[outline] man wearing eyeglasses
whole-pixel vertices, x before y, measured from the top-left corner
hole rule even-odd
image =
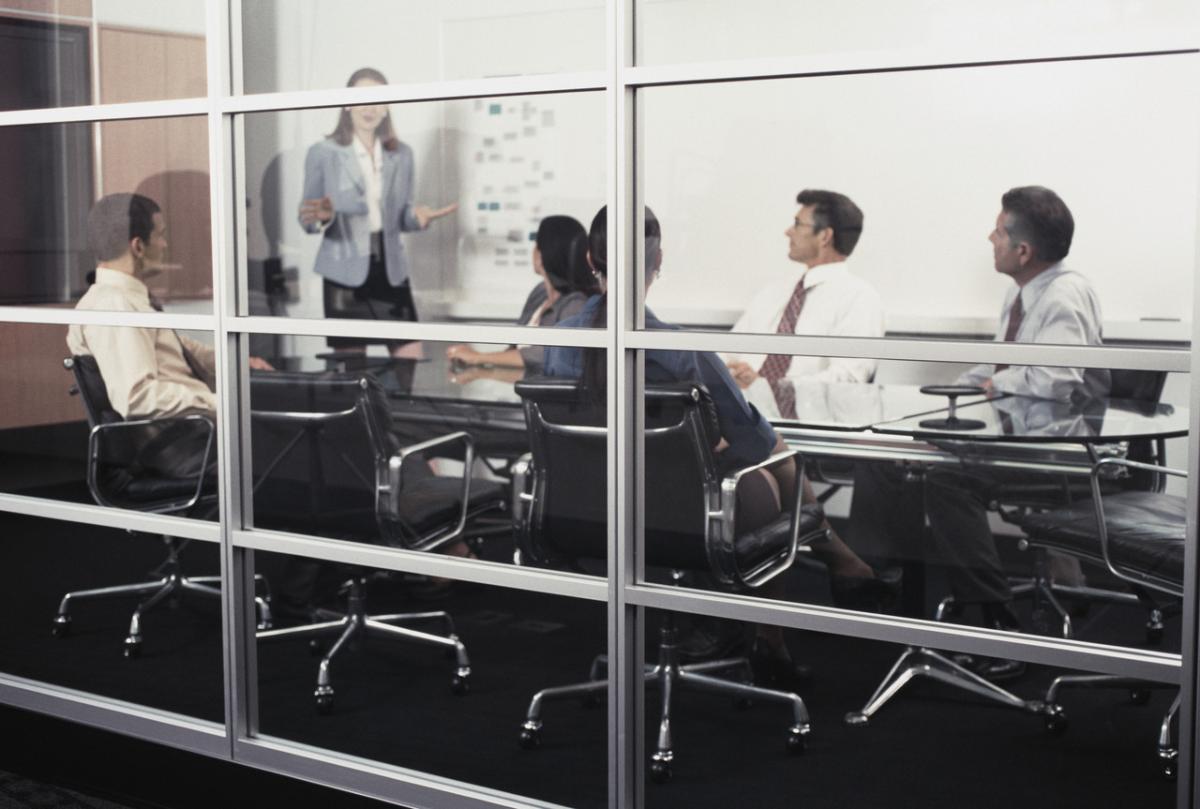
[[[797,334],[832,336],[879,337],[885,332],[882,299],[871,285],[850,271],[848,260],[858,242],[863,228],[863,213],[849,197],[833,191],[805,189],[796,196],[800,207],[786,233],[789,242],[788,256],[801,269],[763,287],[734,326],[734,332]],[[731,373],[753,403],[768,415],[795,419],[794,381],[805,379],[830,382],[869,382],[874,376],[876,364],[874,360],[780,355],[761,356],[733,354],[726,357]]]

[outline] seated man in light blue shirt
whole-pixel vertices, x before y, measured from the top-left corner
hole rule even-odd
[[[979,604],[985,625],[1008,629],[1018,628],[1010,609],[1011,593],[988,521],[986,506],[998,485],[1013,478],[1001,470],[933,469],[925,477],[925,516],[906,509],[909,519],[900,519],[912,498],[902,481],[899,468],[888,464],[859,464],[850,533],[852,544],[860,554],[893,553],[921,535],[923,517],[927,516],[938,559],[945,566],[950,587],[959,604]],[[1012,278],[1015,283],[1006,298],[995,340],[1076,345],[1101,345],[1101,313],[1097,296],[1084,276],[1063,266],[1074,234],[1073,216],[1055,192],[1038,186],[1013,188],[1002,196],[1002,207],[990,236],[996,271]],[[1077,401],[1106,396],[1111,383],[1108,370],[987,364],[974,367],[960,377],[958,383],[978,385],[989,391],[1060,401]],[[1009,661],[984,661],[979,672],[989,677],[1016,674],[1020,668]]]

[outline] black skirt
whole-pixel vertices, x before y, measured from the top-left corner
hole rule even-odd
[[[381,234],[373,234],[371,241],[373,249],[366,281],[360,287],[350,287],[325,279],[323,285],[324,317],[331,319],[397,320],[416,322],[418,319],[410,283],[407,279],[400,286],[392,286],[387,277]],[[338,337],[327,337],[327,346],[335,349],[364,346],[371,344],[385,344],[392,348],[413,341]]]

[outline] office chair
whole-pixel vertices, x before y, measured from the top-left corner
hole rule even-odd
[[[393,411],[379,381],[368,375],[337,373],[311,374],[278,372],[257,377],[252,388],[252,407],[256,526],[429,552],[464,539],[483,516],[507,510],[507,496],[501,483],[473,476],[474,446],[471,435],[460,431],[402,446],[392,427]],[[364,634],[434,645],[452,654],[456,663],[450,686],[456,695],[468,692],[471,669],[466,648],[455,633],[452,618],[443,610],[371,616],[367,609],[367,574],[353,569],[342,589],[346,596],[346,611],[314,609],[315,623],[257,632],[258,640],[337,636],[319,663],[314,695],[319,713],[329,713],[335,703],[330,671],[334,658],[350,640]],[[432,474],[426,460],[451,454],[463,460],[463,471],[456,475]],[[439,622],[446,631],[441,634],[416,630],[402,624]]]
[[[1057,619],[1059,635],[1067,639],[1073,635],[1073,616],[1060,599],[1067,597],[1080,604],[1099,602],[1133,605],[1142,603],[1147,611],[1146,633],[1148,642],[1157,644],[1162,638],[1164,609],[1142,591],[1131,592],[1082,584],[1067,584],[1054,581],[1050,573],[1050,557],[1060,550],[1025,537],[1019,544],[1021,550],[1032,550],[1032,577],[1014,582],[1012,589],[1014,599],[1028,598],[1032,601],[1031,616],[1034,630],[1048,635]],[[1091,495],[1088,483],[1076,477],[1060,476],[1041,481],[1024,481],[999,487],[994,496],[997,511],[1005,521],[1020,527],[1027,514],[1088,499]],[[1112,379],[1110,398],[1155,405],[1160,401],[1167,372],[1118,369],[1110,372]],[[1100,448],[1087,446],[1094,462],[1104,450],[1126,458],[1159,467],[1166,465],[1165,439],[1159,438]],[[1116,481],[1101,481],[1106,491],[1139,490],[1161,492],[1165,485],[1165,475],[1137,471]],[[953,597],[939,604],[939,614],[954,610]]]
[[[718,440],[706,391],[692,384],[676,384],[646,390],[645,481],[671,481],[646,492],[644,517],[646,565],[670,569],[672,582],[679,583],[689,571],[703,571],[725,587],[741,590],[755,589],[790,567],[800,547],[824,535],[820,505],[800,505],[801,468],[797,470],[795,490],[784,493],[784,511],[765,525],[744,531],[737,509],[738,484],[747,474],[799,458],[795,451],[782,452],[757,465],[721,477],[712,448]],[[607,558],[606,426],[603,402],[594,403],[576,381],[543,378],[518,381],[515,388],[523,400],[532,453],[515,467],[513,502],[520,563],[578,568],[581,562]],[[667,613],[659,630],[658,663],[645,669],[645,683],[661,688],[663,705],[656,749],[651,758],[651,777],[659,783],[670,779],[673,757],[670,714],[676,687],[691,687],[744,700],[755,698],[789,705],[793,713],[786,739],[789,752],[804,751],[811,721],[800,696],[713,676],[721,671],[738,671],[748,680],[750,666],[744,657],[680,666],[677,656],[678,633],[673,614]],[[574,696],[597,700],[607,689],[603,655],[593,665],[589,682],[543,689],[532,698],[520,736],[521,746],[530,749],[540,746],[543,727],[541,712],[544,702]]]
[[[1111,575],[1137,589],[1164,594],[1177,602],[1182,599],[1187,509],[1187,499],[1154,489],[1104,493],[1104,482],[1113,479],[1112,472],[1141,473],[1149,479],[1161,479],[1167,475],[1185,477],[1187,472],[1121,458],[1105,458],[1094,464],[1090,478],[1092,499],[1052,510],[1029,513],[1020,523],[1032,542],[1103,565]],[[1135,702],[1145,702],[1148,688],[1169,686],[1124,677],[1089,675],[1061,675],[1053,681],[1045,696],[1045,726],[1050,733],[1061,734],[1067,729],[1067,716],[1058,701],[1058,691],[1068,687],[1128,687]],[[1158,755],[1164,776],[1174,779],[1177,768],[1177,749],[1171,739],[1171,725],[1181,704],[1177,695],[1161,723],[1158,741]]]
[[[215,476],[210,463],[214,452],[214,423],[207,415],[195,414],[162,418],[124,419],[111,405],[97,362],[92,355],[79,355],[64,359],[64,367],[73,374],[72,395],[80,395],[90,426],[87,457],[87,484],[92,497],[100,505],[152,513],[201,517],[215,505]],[[60,639],[69,635],[72,627],[72,605],[77,601],[103,598],[148,596],[133,612],[124,646],[125,658],[139,658],[143,645],[142,616],[162,601],[189,593],[219,599],[220,576],[185,576],[178,558],[189,541],[163,535],[168,557],[155,571],[159,577],[152,581],[69,592],[61,599],[51,632]],[[178,446],[201,447],[202,460],[196,467],[206,471],[188,476],[173,476],[157,470],[162,465],[149,462]],[[255,597],[261,626],[270,626],[269,594]],[[257,582],[265,588],[265,580],[256,576]]]

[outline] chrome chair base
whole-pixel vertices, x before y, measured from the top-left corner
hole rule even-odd
[[[752,685],[749,661],[742,657],[679,665],[677,656],[678,632],[672,615],[668,613],[661,628],[657,664],[644,666],[643,681],[647,687],[656,686],[662,694],[662,709],[656,746],[650,761],[650,776],[657,784],[671,780],[674,750],[671,722],[673,694],[678,686],[732,697],[739,703],[748,703],[753,699],[787,704],[792,710],[792,722],[785,738],[785,747],[788,753],[800,754],[805,751],[811,728],[810,718],[803,700],[796,694]],[[541,745],[543,724],[541,718],[543,703],[576,696],[588,702],[599,700],[607,691],[608,680],[604,673],[605,659],[599,656],[593,663],[589,681],[543,689],[533,696],[519,738],[521,748],[534,749]],[[741,669],[745,682],[712,676],[718,672]]]
[[[969,692],[988,700],[1016,709],[1039,714],[1046,713],[1046,704],[1040,700],[1025,700],[975,673],[939,652],[923,647],[907,647],[861,710],[849,712],[843,717],[846,724],[852,726],[863,726],[909,682],[918,677],[926,677]]]
[[[1074,687],[1091,688],[1128,688],[1131,702],[1140,706],[1149,700],[1150,689],[1174,688],[1174,685],[1111,675],[1091,674],[1059,675],[1053,680],[1045,695],[1045,729],[1051,734],[1057,736],[1066,732],[1068,725],[1067,715],[1058,700],[1059,691],[1064,688]],[[1157,756],[1162,775],[1169,780],[1174,780],[1177,774],[1178,748],[1173,740],[1172,725],[1180,708],[1180,696],[1178,693],[1161,721],[1157,742]]]
[[[220,599],[220,576],[186,576],[181,573],[178,555],[183,546],[171,537],[163,537],[168,549],[168,560],[159,568],[165,571],[160,579],[134,584],[113,586],[68,592],[61,599],[52,628],[52,634],[59,639],[70,635],[72,627],[71,607],[74,602],[81,600],[123,597],[149,596],[136,607],[131,617],[127,636],[124,642],[124,656],[128,659],[135,659],[141,656],[143,640],[141,624],[144,615],[164,600],[190,594]],[[265,629],[271,627],[270,596],[266,580],[260,575],[255,575],[256,584],[262,587],[264,595],[254,597],[259,617],[258,627]]]
[[[445,611],[433,611],[369,616],[366,611],[365,578],[360,576],[348,581],[347,608],[345,614],[329,610],[315,610],[316,617],[324,619],[315,623],[284,628],[263,630],[256,633],[257,640],[312,637],[311,643],[316,644],[318,638],[336,634],[337,638],[320,660],[314,696],[318,713],[328,715],[333,709],[335,692],[331,680],[331,668],[334,657],[352,640],[361,634],[411,641],[440,647],[454,655],[455,669],[450,682],[452,693],[462,696],[469,692],[471,671],[469,659],[464,645],[455,633],[453,621]],[[445,634],[434,634],[396,625],[420,621],[439,621],[445,625]]]

